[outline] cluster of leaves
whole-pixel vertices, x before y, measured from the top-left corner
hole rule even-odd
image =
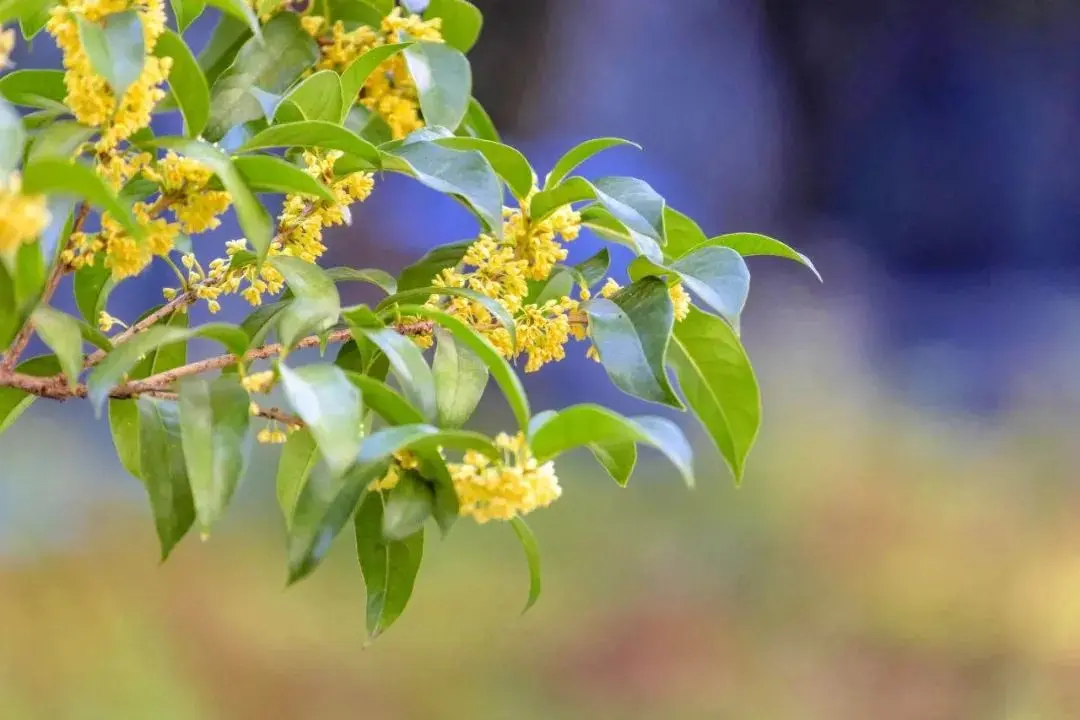
[[[90,213],[108,213],[138,239],[143,234],[130,206],[147,192],[137,179],[115,193],[78,153],[96,131],[70,119],[62,70],[21,68],[0,78],[0,173],[21,170],[22,193],[45,195],[53,221],[34,244],[24,244],[0,262],[0,348],[9,348],[0,371],[0,430],[7,429],[36,397],[85,398],[108,417],[121,464],[145,484],[164,555],[196,524],[205,532],[222,516],[246,468],[255,423],[278,419],[291,431],[281,454],[276,489],[288,531],[288,580],[298,581],[319,565],[334,538],[351,523],[367,589],[369,630],[376,635],[392,623],[407,603],[422,556],[424,528],[430,518],[446,534],[460,513],[448,459],[468,450],[499,460],[504,452],[484,434],[462,429],[493,378],[539,464],[586,446],[618,484],[627,484],[641,443],[666,455],[690,485],[693,481],[691,447],[677,425],[659,416],[627,417],[593,404],[533,415],[517,369],[470,324],[424,302],[433,295],[456,293],[486,304],[513,336],[514,323],[497,303],[466,289],[432,287],[439,271],[459,265],[469,242],[434,248],[395,278],[379,269],[322,268],[298,258],[269,254],[275,226],[258,195],[290,193],[329,197],[326,186],[296,165],[301,149],[338,150],[337,172],[401,173],[458,200],[476,217],[481,232],[500,235],[507,191],[535,223],[570,204],[579,209],[583,226],[634,251],[627,288],[583,303],[590,338],[612,383],[632,396],[695,414],[738,480],[761,421],[758,386],[737,329],[750,284],[745,255],[779,255],[812,266],[804,256],[766,236],[742,233],[709,237],[642,180],[625,176],[589,180],[574,173],[590,156],[626,142],[604,137],[574,147],[557,162],[540,186],[526,157],[502,141],[472,93],[467,51],[480,33],[481,14],[466,0],[433,0],[417,10],[441,19],[444,44],[403,38],[360,55],[345,71],[313,70],[319,48],[293,11],[267,13],[282,3],[209,0],[221,12],[209,43],[196,57],[181,33],[204,12],[205,0],[172,0],[174,27],[163,32],[154,52],[172,58],[168,97],[154,112],[180,112],[184,136],[157,136],[147,127],[129,140],[138,149],[176,151],[207,164],[232,198],[234,213],[253,252],[236,254],[232,264],[269,263],[285,278],[286,292],[236,325],[216,322],[189,328],[185,298],[151,309],[128,330],[109,338],[95,326],[115,283],[103,266],[65,268],[59,257],[73,228]],[[416,86],[425,128],[394,140],[379,115],[354,102],[368,77],[395,54],[403,55]],[[80,28],[92,66],[118,93],[140,75],[144,53],[138,17],[131,11]],[[576,286],[591,290],[609,273],[607,250],[576,265],[563,265],[531,291],[533,300],[565,296]],[[243,379],[251,363],[269,358],[289,410],[257,413]],[[393,9],[392,0],[327,0],[315,4],[321,14],[352,26],[377,23]],[[52,3],[39,0],[0,1],[0,22],[17,21],[26,39],[41,31]],[[371,282],[387,294],[377,306],[342,307],[337,284]],[[419,459],[418,466],[385,493],[372,485],[405,450]],[[539,591],[538,548],[523,519],[509,521],[529,556],[532,604]],[[70,272],[80,319],[47,304],[60,277]],[[53,353],[17,364],[19,337],[32,327]],[[342,342],[335,361],[297,364],[293,349]],[[677,323],[668,287],[680,282],[696,299],[687,316]],[[196,337],[220,342],[225,355],[189,361],[187,344]],[[434,332],[436,349],[428,355],[409,336]]]

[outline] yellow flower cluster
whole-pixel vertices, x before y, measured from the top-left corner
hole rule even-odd
[[[278,232],[269,249],[269,256],[283,255],[297,257],[313,264],[327,250],[323,240],[323,230],[328,227],[345,224],[351,221],[349,205],[369,197],[375,185],[371,173],[356,172],[335,180],[334,163],[343,155],[340,151],[304,152],[306,172],[326,184],[334,198],[332,202],[317,200],[298,194],[287,195],[278,219]],[[239,293],[253,306],[261,305],[263,294],[277,294],[283,289],[284,279],[270,264],[250,264],[234,267],[232,260],[237,253],[248,250],[247,241],[242,239],[226,243],[227,257],[213,260],[209,265],[209,272],[189,279],[193,285],[204,280],[196,291],[199,297],[210,301],[212,311],[220,295]],[[176,291],[166,290],[167,295]]]
[[[46,205],[45,197],[40,195],[26,195],[21,192],[21,179],[18,173],[12,173],[5,179],[0,180],[0,254],[8,255],[14,253],[21,245],[35,241],[51,220]]]
[[[152,52],[165,27],[166,17],[163,0],[68,0],[53,8],[46,26],[62,51],[67,93],[65,102],[80,123],[103,129],[95,148],[102,152],[115,148],[118,143],[149,124],[153,108],[166,94],[160,85],[167,79],[172,59],[154,57]],[[97,24],[108,16],[130,9],[137,10],[142,25],[146,55],[140,76],[118,98],[106,80],[94,72],[79,33],[76,16]]]
[[[73,233],[61,257],[69,267],[76,268],[94,264],[97,255],[104,254],[104,265],[112,270],[113,278],[117,280],[137,275],[149,264],[153,256],[168,256],[180,232],[199,233],[216,227],[220,223],[217,217],[229,207],[230,198],[227,192],[206,189],[214,173],[202,163],[170,152],[163,158],[156,160],[148,153],[137,153],[115,149],[98,155],[97,172],[117,191],[128,181],[138,174],[158,184],[161,192],[154,202],[136,202],[132,207],[133,214],[148,237],[143,241],[137,240],[108,213],[102,215],[100,231],[92,233],[83,232]],[[168,208],[174,215],[177,222],[170,222],[158,216]]]
[[[585,334],[584,322],[575,318],[578,302],[569,297],[550,300],[541,305],[523,303],[529,292],[529,281],[543,281],[549,278],[557,263],[567,258],[567,251],[562,242],[577,239],[580,229],[580,215],[567,205],[540,222],[530,222],[524,210],[528,205],[528,197],[519,209],[504,208],[503,237],[501,241],[485,234],[480,236],[468,249],[462,260],[462,268],[446,268],[433,281],[433,286],[467,288],[496,300],[515,317],[517,348],[511,347],[509,334],[484,306],[466,298],[452,297],[445,306],[446,311],[469,323],[486,337],[506,358],[528,354],[525,372],[535,372],[547,363],[565,358],[565,345],[571,337],[582,339]],[[434,306],[439,303],[439,297],[432,297],[427,304]]]
[[[306,16],[302,21],[304,28],[320,42],[321,55],[317,68],[342,72],[359,56],[378,46],[400,42],[404,38],[432,42],[442,42],[441,19],[424,20],[415,14],[405,15],[399,6],[383,19],[379,29],[363,26],[348,31],[340,20],[330,24],[322,16]],[[421,118],[417,88],[408,70],[404,57],[399,53],[383,62],[369,77],[360,92],[358,100],[367,109],[377,114],[387,123],[394,139],[400,139],[425,125]]]
[[[382,477],[369,483],[368,490],[372,492],[379,491],[390,491],[399,484],[403,472],[417,469],[420,465],[419,459],[409,451],[393,452],[393,460]]]
[[[501,432],[495,439],[495,444],[504,454],[503,460],[495,461],[477,451],[466,451],[462,462],[448,464],[458,498],[460,515],[471,517],[480,524],[493,520],[507,520],[550,505],[562,494],[552,461],[540,464],[532,455],[521,432],[513,437]]]
[[[248,393],[268,393],[272,388],[276,378],[275,372],[271,369],[266,371],[249,374],[242,379],[241,384]]]
[[[14,29],[7,29],[0,31],[0,70],[6,69],[13,66],[10,60],[10,56],[14,48],[16,37]]]

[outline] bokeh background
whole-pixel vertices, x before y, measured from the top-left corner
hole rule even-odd
[[[641,142],[646,151],[615,150],[591,162],[590,174],[638,174],[713,233],[752,229],[782,238],[814,257],[826,284],[791,263],[757,258],[744,336],[762,381],[767,419],[744,485],[736,490],[716,454],[697,430],[699,489],[687,492],[663,463],[646,456],[627,490],[615,487],[585,455],[561,464],[564,500],[530,518],[543,549],[545,590],[539,605],[520,617],[527,584],[524,560],[508,527],[460,525],[446,541],[431,541],[411,607],[389,634],[365,648],[363,585],[346,537],[324,569],[296,588],[284,589],[283,531],[272,501],[276,451],[262,449],[227,523],[204,544],[193,536],[162,566],[140,486],[115,462],[106,429],[85,406],[38,403],[0,439],[0,718],[453,718],[1052,719],[1080,717],[1080,371],[1080,5],[1069,0],[513,0],[476,0],[488,19],[473,57],[476,92],[506,136],[542,169],[582,138],[615,134]],[[331,264],[400,268],[429,246],[470,236],[471,221],[455,204],[404,180],[390,178],[332,240]],[[618,395],[580,347],[565,362],[528,378],[531,396],[541,409],[592,399],[637,412],[655,411]],[[117,292],[109,311],[129,320],[169,281],[166,272]],[[16,56],[22,66],[57,61],[47,36]],[[506,424],[500,399],[490,395],[477,422],[488,429]],[[583,236],[571,257],[586,257],[599,243]],[[197,46],[209,29],[205,17],[187,35]],[[162,117],[159,130],[175,130],[176,118]]]

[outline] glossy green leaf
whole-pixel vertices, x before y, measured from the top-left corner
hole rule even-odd
[[[210,112],[210,90],[207,80],[188,46],[180,36],[166,28],[155,44],[154,53],[157,57],[170,57],[173,63],[168,78],[170,88],[184,119],[186,136],[194,138],[198,137],[206,127]]]
[[[424,419],[419,410],[414,407],[401,395],[383,382],[369,375],[352,372],[347,372],[350,381],[361,391],[366,406],[392,425],[422,424]]]
[[[433,421],[436,416],[435,383],[431,369],[424,358],[422,352],[412,340],[388,328],[376,329],[359,326],[352,323],[347,312],[345,316],[354,337],[363,336],[376,345],[387,357],[392,371],[409,402],[420,411],[425,419]]]
[[[240,328],[248,337],[250,346],[256,346],[264,344],[270,332],[274,327],[277,316],[293,301],[281,301],[262,305],[255,310],[241,323]]]
[[[402,292],[431,286],[433,279],[444,269],[458,266],[473,241],[465,240],[436,247],[426,253],[415,262],[402,270],[398,277],[398,292]]]
[[[466,298],[480,305],[490,313],[508,333],[511,347],[516,347],[516,326],[513,316],[502,304],[490,297],[468,288],[464,288],[437,286],[431,286],[400,291],[384,299],[379,304],[377,309],[382,310],[407,301],[425,300],[433,296],[445,296]]]
[[[0,100],[0,172],[6,177],[12,171],[16,169],[21,162],[26,135],[19,113],[6,101]]]
[[[340,94],[341,100],[339,121],[344,122],[347,115],[352,107],[356,104],[357,98],[366,81],[380,65],[413,43],[403,42],[375,47],[360,55],[341,73],[340,84]]]
[[[45,126],[35,133],[27,157],[28,161],[33,161],[45,158],[54,158],[67,160],[77,156],[79,150],[97,131],[93,128],[87,127],[75,121],[56,121]]]
[[[15,105],[66,111],[67,107],[63,103],[67,92],[64,83],[64,72],[60,70],[42,69],[19,69],[0,76],[0,95]]]
[[[440,145],[460,151],[474,150],[483,154],[494,170],[505,182],[515,197],[523,201],[532,190],[535,178],[532,168],[523,154],[510,146],[488,140],[466,137],[450,137],[435,141]]]
[[[34,310],[31,321],[44,342],[54,353],[68,381],[70,387],[74,387],[82,370],[83,359],[81,330],[78,321],[65,313],[43,305]]]
[[[229,15],[221,15],[218,20],[206,44],[197,56],[197,60],[209,84],[212,88],[216,81],[232,63],[244,45],[252,35],[251,29],[243,22]]]
[[[108,15],[99,23],[87,20],[83,15],[76,14],[80,40],[95,73],[107,81],[116,97],[122,97],[129,86],[137,80],[142,72],[145,56],[143,28],[139,15],[134,9]]]
[[[577,145],[562,156],[556,163],[545,179],[543,190],[550,190],[559,184],[579,166],[595,155],[609,148],[621,146],[629,146],[641,150],[640,146],[630,141],[613,137],[603,137],[587,140]]]
[[[432,367],[436,389],[435,396],[438,424],[443,427],[461,427],[472,415],[481,400],[489,379],[489,372],[486,364],[467,346],[458,342],[450,332],[440,329],[436,333],[436,347]]]
[[[195,511],[181,443],[180,419],[176,403],[142,397],[136,401],[139,421],[140,476],[148,493],[164,560],[191,527],[195,517]]]
[[[47,0],[4,0],[0,5],[0,24],[5,24],[15,20],[21,20],[32,16],[44,10],[48,10],[52,3]]]
[[[139,440],[139,413],[136,400],[123,399],[125,400],[113,399],[108,402],[108,415],[110,430],[114,446],[122,466],[132,477],[141,479],[141,448]]]
[[[739,318],[749,293],[750,274],[743,257],[729,247],[705,246],[697,249],[668,264],[654,263],[640,257],[630,266],[630,277],[635,278],[643,277],[647,274],[675,274],[685,287],[724,318],[735,328],[739,328]]]
[[[279,124],[268,128],[258,133],[247,141],[239,150],[244,151],[282,147],[312,147],[342,151],[359,157],[377,166],[379,162],[379,153],[376,147],[349,130],[333,123],[324,121],[311,120]]]
[[[238,221],[242,231],[260,259],[266,256],[274,233],[273,222],[264,206],[259,202],[228,154],[208,143],[199,140],[171,139],[157,141],[160,146],[173,149],[208,166],[220,180],[225,189],[229,192]]]
[[[590,443],[588,447],[598,461],[615,481],[624,488],[627,484],[636,464],[637,456],[637,447],[632,441],[602,444]]]
[[[475,98],[470,98],[465,117],[456,131],[458,135],[496,142],[501,142],[500,136],[489,115]]]
[[[273,267],[283,275],[294,297],[293,301],[280,312],[276,319],[277,332],[282,343],[286,348],[290,348],[307,334],[322,332],[329,329],[337,322],[341,310],[339,294],[333,281],[321,267],[297,258],[285,256],[275,256],[269,260]]]
[[[343,115],[341,82],[337,73],[331,70],[321,70],[305,78],[285,96],[284,100],[293,103],[301,113],[303,120],[320,120],[339,124]]]
[[[589,229],[604,239],[624,245],[633,250],[636,255],[645,257],[659,263],[663,261],[664,254],[658,242],[654,239],[641,234],[628,228],[619,221],[612,213],[599,203],[594,203],[580,208],[579,213],[582,227]]]
[[[500,181],[491,165],[481,152],[473,150],[465,151],[453,150],[429,141],[419,141],[391,148],[384,154],[384,163],[387,169],[409,174],[425,185],[439,192],[458,196],[472,208],[491,232],[500,237],[502,230],[502,205],[503,193]]]
[[[10,276],[5,262],[0,262],[0,348],[7,348],[25,321],[25,315],[16,297],[15,283]]]
[[[586,287],[591,288],[595,286],[599,283],[607,276],[610,266],[610,252],[607,248],[603,248],[593,256],[580,263],[576,264],[574,267],[580,274],[585,283]]]
[[[217,78],[212,87],[209,120],[204,134],[211,141],[220,140],[231,128],[263,117],[263,108],[250,89],[255,88],[279,95],[285,92],[302,73],[313,65],[320,55],[316,43],[301,27],[298,16],[292,13],[278,13],[262,29],[263,37],[251,36],[242,46],[231,65]],[[246,8],[246,3],[236,0]]]
[[[665,370],[664,362],[674,322],[673,308],[665,283],[656,278],[648,277],[634,283],[609,299],[598,297],[582,306],[589,318],[589,334],[599,354],[600,361],[614,384],[623,391],[636,397],[682,409],[683,406],[672,389]]]
[[[317,443],[326,465],[335,476],[340,476],[352,465],[360,442],[360,430],[363,417],[362,399],[359,390],[349,380],[344,371],[334,365],[314,364],[292,369],[282,364],[279,368],[283,388],[290,405],[308,427]]]
[[[246,24],[256,38],[260,37],[260,31],[268,46],[272,46],[277,39],[277,35],[270,30],[270,25],[280,16],[275,16],[267,25],[260,28],[259,20],[246,0],[206,0],[207,4],[217,8],[223,12]]]
[[[114,193],[92,169],[84,165],[63,160],[44,158],[27,164],[23,171],[23,192],[30,194],[68,194],[88,202],[95,207],[106,211],[134,237],[141,240],[146,233],[132,215],[130,209],[119,201]]]
[[[475,353],[487,366],[492,376],[502,391],[522,430],[528,427],[530,414],[528,400],[519,376],[491,344],[466,323],[444,312],[423,306],[405,306],[400,308],[400,312],[405,315],[417,315],[434,321],[452,333],[456,339]]]
[[[410,74],[417,88],[422,113],[426,124],[452,129],[457,127],[465,116],[472,90],[472,75],[468,61],[460,51],[446,44],[430,42],[416,42],[403,51]]]
[[[480,34],[483,22],[482,14],[474,5],[466,0],[431,0],[424,13],[425,19],[441,18],[441,33],[445,42],[463,53],[467,53],[475,44]]]
[[[9,6],[15,6],[18,10],[19,24],[23,37],[29,42],[46,26],[54,2],[40,2],[40,0],[16,0]]]
[[[397,290],[397,282],[393,276],[381,269],[373,268],[356,269],[347,267],[336,267],[325,270],[327,274],[335,283],[354,282],[363,282],[375,285],[388,294],[394,294]]]
[[[644,443],[661,451],[677,467],[687,485],[693,485],[692,450],[682,431],[672,422],[664,418],[652,416],[625,417],[599,405],[583,404],[570,407],[558,412],[531,433],[530,446],[538,461],[545,462],[577,447],[629,442]]]
[[[185,341],[191,336],[187,329],[157,325],[134,335],[127,341],[119,345],[94,368],[87,379],[88,396],[96,412],[100,413],[101,408],[108,396],[110,391],[122,381],[124,375],[139,361],[142,356],[163,345]]]
[[[314,470],[319,460],[318,447],[308,428],[301,428],[289,434],[280,456],[276,481],[276,494],[287,529],[291,527],[298,497]]]
[[[708,239],[697,223],[684,214],[670,207],[665,207],[664,214],[665,233],[666,243],[664,249],[665,258],[676,259],[696,248]]]
[[[324,8],[328,19],[359,23],[375,28],[380,26],[382,18],[392,10],[393,0],[389,0],[390,7],[385,7],[386,0],[322,0],[319,8]]]
[[[770,237],[754,233],[733,233],[714,237],[708,240],[709,244],[731,248],[743,256],[758,256],[762,255],[779,257],[789,259],[804,265],[812,271],[821,282],[821,276],[809,258],[780,241]]]
[[[423,529],[402,540],[385,539],[382,531],[385,501],[381,493],[370,493],[364,499],[356,513],[354,524],[358,557],[367,590],[367,627],[370,637],[374,639],[391,626],[404,610],[411,596],[423,554]]]
[[[0,435],[7,430],[38,397],[19,389],[11,387],[0,387]],[[60,364],[55,355],[46,355],[25,360],[16,367],[17,373],[39,377],[46,377],[55,375],[61,371]]]
[[[520,517],[515,517],[510,520],[510,524],[525,553],[529,571],[530,584],[528,598],[523,613],[528,611],[538,600],[542,589],[539,547],[535,537],[525,520]]]
[[[574,176],[553,187],[536,194],[530,202],[530,216],[534,222],[540,221],[561,207],[576,202],[595,199],[623,226],[633,232],[657,242],[662,241],[665,200],[641,179],[625,177],[606,177],[591,183],[583,178]],[[656,255],[641,248],[640,254]]]
[[[206,0],[170,0],[171,6],[174,12],[179,32],[182,33],[195,20],[203,13],[206,5]]]
[[[404,471],[395,487],[384,495],[384,505],[382,533],[384,538],[391,541],[403,540],[422,530],[425,522],[432,517],[434,502],[434,493],[432,487],[413,471]]]
[[[295,165],[279,157],[268,155],[244,155],[233,157],[233,164],[249,188],[256,192],[293,193],[317,197],[328,202],[335,202],[335,199],[327,186]]]
[[[692,307],[689,316],[677,325],[668,358],[687,403],[697,416],[730,467],[737,482],[741,482],[747,457],[757,435],[761,420],[761,399],[756,379],[749,360],[736,334],[725,321]]]
[[[223,375],[216,379],[188,378],[180,383],[179,411],[182,445],[198,523],[207,532],[223,514],[246,468],[249,450],[250,398],[235,376]]]

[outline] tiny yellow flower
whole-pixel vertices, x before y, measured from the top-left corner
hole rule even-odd
[[[114,326],[118,325],[124,328],[128,327],[123,322],[104,311],[101,311],[98,319],[98,327],[103,332],[110,332]]]
[[[271,369],[266,371],[246,375],[241,381],[244,388],[250,393],[268,393],[272,388],[276,379],[276,373]]]
[[[466,451],[462,463],[447,463],[458,497],[460,514],[471,517],[480,524],[493,520],[509,520],[547,506],[560,497],[562,491],[551,462],[539,464],[528,449],[523,433],[512,436],[502,433],[495,438],[495,444],[504,454],[503,460],[495,461],[477,451]]]
[[[44,196],[36,195],[24,195],[21,191],[21,179],[17,173],[12,173],[4,180],[0,180],[0,253],[9,254],[17,250],[20,245],[36,241],[41,232],[47,227],[50,219]]]

